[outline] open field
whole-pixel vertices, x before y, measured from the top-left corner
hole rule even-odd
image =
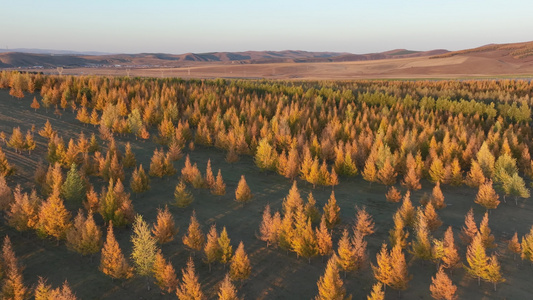
[[[397,78],[408,79],[441,78],[486,78],[512,77],[527,78],[533,77],[533,58],[526,63],[509,61],[503,61],[492,58],[461,56],[450,57],[431,59],[427,57],[408,58],[368,61],[344,62],[294,63],[239,64],[235,65],[218,63],[199,63],[177,68],[172,67],[139,69],[133,68],[82,68],[65,69],[62,74],[81,75],[99,75],[126,76],[129,71],[130,76],[155,77],[208,78],[235,78],[317,80],[379,79],[393,79]],[[48,70],[44,73],[57,74],[56,70]]]
[[[5,65],[28,67],[28,61],[36,60],[32,64],[45,66],[44,72],[48,74],[58,74],[52,65],[65,66],[64,74],[78,75],[87,74],[98,75],[158,77],[203,78],[231,78],[321,80],[378,79],[471,78],[499,78],[503,77],[522,78],[533,78],[533,42],[492,45],[452,52],[437,50],[407,54],[408,50],[394,50],[387,52],[361,55],[338,53],[315,53],[300,51],[223,53],[170,55],[164,54],[117,55],[105,56],[78,56],[56,58],[47,56],[26,58],[17,53],[5,54]],[[95,67],[78,67],[90,63]],[[49,60],[58,59],[55,63]]]
[[[180,230],[175,240],[161,247],[163,253],[173,264],[180,279],[181,271],[190,255],[180,240],[186,230],[191,213],[194,209],[205,233],[213,222],[220,231],[224,225],[227,229],[234,249],[242,240],[252,264],[252,276],[239,288],[239,295],[247,299],[310,299],[317,294],[316,282],[323,273],[326,265],[319,257],[312,258],[311,262],[279,249],[269,248],[257,236],[263,208],[269,202],[274,210],[281,210],[281,203],[291,187],[291,181],[271,171],[259,172],[251,157],[243,155],[238,163],[230,164],[224,161],[225,153],[212,147],[196,146],[196,150],[183,149],[203,173],[208,159],[212,161],[214,172],[220,168],[227,186],[227,193],[223,196],[214,196],[204,189],[191,189],[195,197],[193,204],[188,208],[169,207]],[[124,281],[113,281],[98,270],[99,256],[87,257],[68,251],[64,243],[39,238],[33,233],[20,233],[9,227],[3,221],[0,231],[1,236],[9,235],[13,242],[15,252],[24,266],[23,276],[27,285],[35,285],[39,276],[46,277],[53,286],[59,286],[66,278],[80,299],[175,299],[175,295],[162,295],[155,284],[149,292],[142,278],[137,277]],[[498,290],[494,292],[491,284],[482,282],[480,286],[461,269],[454,271],[450,278],[458,287],[458,299],[528,299],[533,292],[531,285],[533,270],[530,264],[519,259],[514,261],[512,255],[506,250],[507,242],[515,231],[521,236],[527,233],[533,222],[533,203],[528,199],[519,201],[518,206],[511,201],[502,204],[490,214],[490,226],[499,247],[490,251],[497,254],[506,282],[498,285]],[[358,176],[353,178],[340,177],[340,186],[335,187],[335,194],[341,210],[342,223],[333,230],[334,248],[343,229],[352,227],[356,205],[365,206],[376,222],[377,232],[368,238],[368,258],[373,264],[382,242],[388,242],[388,232],[392,225],[392,216],[400,204],[385,202],[386,186],[376,183],[371,185]],[[25,132],[35,125],[38,131],[48,119],[64,139],[74,138],[82,131],[87,136],[98,131],[91,125],[82,125],[68,109],[58,119],[53,110],[41,108],[36,112],[29,107],[34,95],[27,95],[21,100],[10,97],[7,90],[0,90],[0,130],[9,134],[14,126]],[[473,206],[477,223],[486,210],[473,202],[477,191],[472,188],[443,186],[445,201],[449,205],[438,213],[444,225],[432,235],[440,239],[448,225],[452,226],[463,262],[466,250],[458,238],[466,212]],[[302,68],[315,67],[312,73],[330,76],[340,68],[346,68],[345,74],[362,70],[374,74],[388,68],[423,68],[432,63],[432,68],[446,70],[450,65],[466,63],[464,58],[452,57],[443,61],[427,60],[427,65],[413,59],[397,60],[392,67],[390,62],[319,64],[304,64]],[[151,190],[132,199],[135,211],[143,215],[148,222],[155,222],[157,208],[173,202],[173,193],[179,175],[159,179],[151,179]],[[413,276],[408,289],[399,296],[397,291],[387,288],[386,299],[430,299],[429,286],[436,271],[435,264],[415,259],[407,253],[409,272]],[[46,156],[47,140],[35,134],[38,148],[31,154],[17,154],[3,144],[8,160],[17,167],[17,174],[8,178],[9,186],[21,184],[25,192],[33,187],[33,175],[38,162]],[[202,261],[202,254],[197,253],[193,260],[203,289],[208,298],[215,298],[219,283],[227,271],[221,264],[215,264],[211,273]],[[353,299],[365,299],[374,281],[370,266],[366,263],[366,269],[355,274],[351,272],[343,279],[348,293],[353,295]],[[191,69],[191,73],[214,74],[231,70],[237,73],[250,68],[246,77],[273,72],[283,74],[285,66],[251,66],[217,67]],[[119,149],[123,149],[126,142],[130,142],[138,162],[147,168],[152,154],[157,145],[150,141],[140,141],[128,136],[116,136]],[[314,189],[309,183],[299,180],[298,186],[303,199],[312,191],[320,210],[331,194],[331,188],[318,187]],[[254,197],[250,203],[242,206],[234,201],[234,191],[241,174],[245,175]],[[116,229],[115,233],[125,255],[131,254],[130,227],[123,229]],[[423,189],[413,193],[411,198],[416,207],[423,193],[431,193],[433,184],[422,180]],[[105,182],[96,177],[90,179],[98,192]],[[74,213],[81,205],[67,203],[68,208]],[[179,171],[183,165],[183,159],[173,164]],[[125,182],[129,182],[131,170],[127,170]],[[102,220],[97,216],[97,223],[104,229]]]

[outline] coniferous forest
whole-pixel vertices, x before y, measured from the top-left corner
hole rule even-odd
[[[384,80],[336,81],[196,80],[84,76],[57,76],[0,71],[0,227],[1,235],[0,279],[1,299],[350,299],[528,299],[533,292],[533,207],[529,193],[533,176],[531,109],[533,105],[533,82],[524,80]]]

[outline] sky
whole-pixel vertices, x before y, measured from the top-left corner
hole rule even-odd
[[[298,50],[347,52],[360,54],[386,51],[394,49],[427,50],[438,49],[459,50],[494,43],[509,43],[533,40],[533,0],[442,0],[350,0],[308,1],[280,0],[255,1],[251,0],[92,0],[88,1],[68,0],[0,0],[0,48],[30,48],[117,53],[197,53],[221,51],[274,50]]]

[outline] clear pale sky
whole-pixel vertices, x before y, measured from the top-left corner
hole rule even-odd
[[[475,47],[491,43],[507,43],[533,40],[533,0],[441,0],[347,0],[314,1],[276,0],[257,1],[253,0],[157,0],[147,1],[125,0],[45,0],[0,0],[0,48],[31,48],[122,53],[158,52],[169,53],[262,50],[286,50],[333,51],[357,53],[379,52],[399,48],[414,50],[426,50],[442,48],[456,50]]]

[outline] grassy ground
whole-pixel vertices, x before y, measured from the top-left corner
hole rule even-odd
[[[264,206],[269,202],[274,210],[278,210],[291,185],[290,181],[274,173],[258,171],[250,157],[241,157],[241,161],[230,165],[224,161],[225,154],[216,149],[197,146],[194,151],[187,150],[193,163],[197,162],[201,171],[205,172],[206,163],[210,158],[215,175],[220,167],[227,186],[227,195],[215,197],[206,190],[192,190],[195,200],[190,207],[183,209],[171,205],[170,209],[180,230],[175,240],[162,246],[163,255],[171,260],[180,278],[181,271],[190,255],[181,242],[181,237],[187,229],[191,213],[194,209],[205,233],[214,222],[219,231],[226,225],[234,250],[243,241],[252,265],[252,275],[239,289],[239,294],[247,299],[310,299],[317,294],[316,282],[323,273],[326,264],[318,257],[312,259],[309,265],[306,259],[297,259],[295,254],[269,248],[256,238]],[[66,279],[80,299],[170,299],[176,295],[162,295],[154,284],[149,292],[144,279],[138,277],[125,281],[113,281],[98,270],[100,256],[84,257],[67,250],[63,242],[39,239],[34,233],[20,233],[1,223],[0,236],[10,235],[17,255],[25,268],[23,273],[25,282],[33,287],[41,275],[56,287]],[[515,206],[513,200],[503,204],[490,215],[490,225],[499,247],[488,252],[498,254],[506,282],[498,286],[498,291],[494,292],[491,284],[484,283],[480,286],[461,269],[457,269],[451,278],[457,286],[459,299],[528,299],[533,292],[530,282],[533,271],[529,263],[514,259],[506,250],[506,242],[516,230],[520,237],[528,232],[532,223],[533,207],[528,199]],[[371,185],[359,176],[353,178],[341,178],[341,184],[334,190],[341,210],[342,224],[334,230],[334,245],[344,228],[351,228],[355,213],[355,205],[365,206],[376,222],[377,232],[368,238],[368,255],[372,263],[382,243],[388,241],[388,232],[392,225],[392,216],[399,204],[387,203],[385,199],[386,187],[378,184]],[[66,142],[83,130],[88,138],[95,130],[92,126],[86,127],[77,122],[71,112],[65,111],[59,120],[51,110],[40,109],[36,112],[29,107],[33,95],[20,100],[11,98],[6,90],[0,90],[0,130],[10,134],[13,127],[20,126],[24,134],[34,124],[38,131],[48,119]],[[440,239],[448,225],[452,226],[464,262],[465,247],[460,242],[458,234],[464,223],[464,215],[473,206],[478,224],[485,211],[473,202],[476,191],[466,187],[459,188],[444,186],[443,191],[448,207],[438,212],[444,224],[433,236]],[[157,208],[172,203],[174,188],[178,181],[178,174],[172,177],[151,180],[152,189],[139,197],[131,196],[135,211],[143,215],[148,222],[155,222]],[[407,253],[409,272],[413,277],[408,289],[399,295],[395,290],[387,289],[387,299],[430,299],[429,284],[437,269],[433,263],[415,260]],[[13,187],[19,183],[27,191],[31,190],[34,171],[39,160],[44,160],[47,147],[46,140],[36,134],[37,148],[31,155],[25,153],[19,156],[2,144],[10,162],[18,166],[17,174],[7,181]],[[210,273],[199,252],[193,259],[203,288],[209,299],[214,297],[227,269],[218,263]],[[369,264],[366,269],[356,274],[349,274],[344,280],[348,292],[356,299],[366,298],[374,281]],[[127,141],[131,142],[138,161],[147,169],[155,144],[118,136],[117,141],[122,148]],[[245,177],[254,195],[253,201],[243,207],[234,201],[234,191],[242,173]],[[311,190],[319,207],[323,207],[332,189],[313,188],[308,184],[299,181],[298,186],[304,200]],[[127,255],[131,254],[130,228],[115,231],[123,252]],[[412,201],[416,206],[423,193],[431,193],[432,184],[423,181],[423,189],[412,194]],[[97,178],[91,178],[96,187],[106,184]],[[81,205],[68,204],[74,213]],[[179,171],[183,164],[183,160],[174,163]],[[127,183],[132,170],[127,170]],[[98,224],[104,224],[98,215]]]

